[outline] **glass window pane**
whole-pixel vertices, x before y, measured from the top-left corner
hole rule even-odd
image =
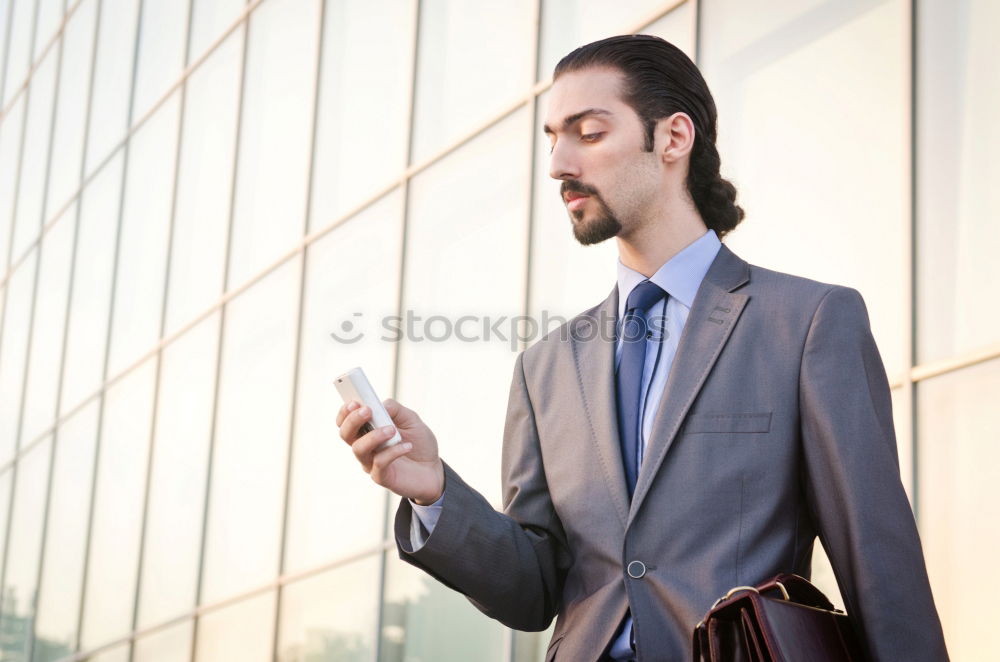
[[[14,221],[16,195],[22,132],[24,124],[24,96],[22,95],[3,119],[0,129],[0,266],[3,273],[7,271],[11,229]]]
[[[222,294],[233,170],[244,29],[240,28],[218,48],[208,60],[195,70],[187,82],[182,142],[176,195],[165,331],[167,337],[202,312]]]
[[[537,632],[513,631],[512,662],[543,662],[552,638],[555,628],[554,620],[545,631]]]
[[[133,662],[188,662],[191,658],[193,630],[193,620],[182,623],[137,639],[135,643]]]
[[[163,96],[184,70],[186,37],[189,2],[144,2],[142,7],[134,101],[133,118],[138,120]]]
[[[90,174],[93,170],[125,136],[129,123],[128,110],[132,78],[138,6],[138,0],[102,0],[100,12],[100,25],[96,43],[97,50],[90,111],[89,135],[86,158],[86,174]]]
[[[130,645],[126,643],[94,655],[90,655],[84,658],[81,662],[129,662],[129,655]]]
[[[393,550],[386,554],[385,602],[383,609],[380,662],[402,662],[412,660],[432,660],[444,662],[471,660],[486,662],[502,660],[507,629],[498,622],[482,614],[462,595],[445,586],[422,571],[398,559],[397,552]]]
[[[384,334],[380,321],[397,314],[402,224],[402,195],[396,191],[309,246],[296,404],[295,441],[289,497],[285,566],[286,573],[305,569],[380,543],[384,527],[385,491],[373,483],[337,434],[336,416],[342,401],[333,384],[334,377],[357,365],[362,367],[382,399],[390,397],[395,356],[394,345],[381,339]],[[371,256],[357,247],[378,245],[383,267],[369,272]],[[357,274],[365,272],[370,276],[360,280]]]
[[[928,570],[950,655],[953,660],[988,660],[1000,645],[1000,632],[993,624],[994,597],[1000,592],[1000,574],[991,570],[981,571],[983,560],[1000,558],[1000,502],[996,497],[996,487],[1000,482],[1000,446],[997,442],[1000,414],[996,406],[996,393],[1000,391],[1000,359],[919,382],[917,392],[919,523]]]
[[[99,401],[94,401],[75,414],[58,429],[57,433],[42,575],[39,589],[34,662],[52,662],[71,653],[76,647],[78,618],[83,579],[85,549],[90,505]]]
[[[7,31],[12,12],[14,3],[8,0],[0,4],[0,53],[7,53],[6,48],[9,35]],[[2,94],[3,90],[0,86],[0,99],[2,99]]]
[[[1000,78],[997,74],[996,34],[1000,29],[1000,3],[970,0],[944,3],[921,0],[916,7],[918,17],[917,92],[917,265],[918,361],[925,362],[949,357],[1000,342],[1000,314],[994,306],[981,306],[1000,286],[1000,265],[995,254],[1000,242],[1000,200],[995,191],[995,183],[1000,177],[1000,161],[995,157],[1000,147],[996,119],[1000,112]]]
[[[138,628],[144,628],[157,624],[195,606],[204,513],[204,501],[214,396],[219,323],[219,314],[214,314],[163,349],[147,512],[138,617]]]
[[[102,383],[115,252],[123,158],[120,152],[98,175],[84,191],[81,206],[71,297],[66,355],[60,405],[61,414],[71,410],[84,398],[92,394]]]
[[[245,77],[245,81],[228,283],[231,288],[242,283],[286,252],[303,236],[307,198],[318,40],[319,2],[292,0],[269,0],[253,12],[249,24],[246,68],[254,74]]]
[[[42,529],[48,485],[51,447],[50,437],[20,458],[16,470],[14,497],[5,567],[2,606],[0,610],[0,630],[4,632],[3,659],[27,660],[30,643],[30,628],[24,626],[34,619],[34,599],[38,584],[39,558],[42,542]]]
[[[523,108],[445,159],[414,178],[411,184],[403,315],[413,315],[412,335],[401,345],[399,401],[418,412],[436,433],[441,454],[462,476],[498,506],[500,502],[500,450],[511,372],[518,344],[511,332],[511,319],[523,313],[525,287],[528,191],[530,150],[528,146],[529,115]],[[473,428],[480,432],[471,444],[467,431]],[[456,401],[470,405],[456,408]]]
[[[13,469],[13,465],[10,465],[0,472],[0,528],[2,541],[4,544],[0,546],[0,568],[5,561],[6,537],[8,530],[8,519],[10,512],[10,502],[12,489]]]
[[[541,4],[540,50],[537,76],[540,80],[550,77],[555,66],[562,57],[578,47],[603,38],[635,31],[639,22],[647,18],[666,4],[663,0],[619,0],[615,2],[591,2],[587,0],[544,0]],[[650,30],[641,30],[650,35]],[[682,46],[668,38],[678,46]]]
[[[212,602],[251,588],[276,576],[279,570],[279,555],[291,406],[291,393],[298,314],[300,258],[291,260],[227,305],[212,467],[202,602]]]
[[[83,0],[74,12],[65,28],[53,141],[53,158],[51,159],[46,211],[47,222],[79,188],[81,164],[86,117],[97,7],[97,0]]]
[[[456,0],[429,0],[421,3],[418,63],[412,161],[418,162],[428,158],[435,152],[486,121],[528,92],[533,64],[529,61],[532,49],[526,46],[534,39],[535,21],[535,3],[528,0],[513,0],[501,3],[473,3]]]
[[[27,348],[30,329],[32,300],[36,274],[37,250],[33,250],[28,257],[11,277],[6,286],[7,293],[0,344],[0,462],[6,462],[13,454],[17,447],[19,423],[23,393],[23,380],[26,367]]]
[[[276,601],[276,595],[273,591],[237,603],[220,610],[210,612],[203,616],[199,624],[195,658],[195,662],[213,662],[217,660],[238,660],[242,662],[267,661],[272,660],[273,641]]]
[[[122,636],[131,630],[144,499],[156,363],[155,359],[147,362],[110,387],[105,395],[94,502],[81,640],[81,648],[88,649]]]
[[[56,401],[62,356],[73,242],[76,217],[74,204],[69,211],[69,215],[46,234],[43,240],[40,269],[32,328],[32,337],[27,379],[21,436],[23,445],[33,440],[54,422],[56,413]]]
[[[199,58],[214,41],[238,18],[247,5],[247,0],[193,0],[191,24],[190,53],[188,61],[192,63]]]
[[[906,344],[910,329],[908,312],[910,203],[910,112],[909,3],[902,0],[857,4],[831,3],[820,0],[770,0],[750,4],[739,0],[704,0],[699,3],[702,23],[702,67],[719,111],[719,145],[723,176],[732,178],[748,217],[726,241],[737,254],[756,265],[858,288],[866,300],[874,333],[891,380],[909,368]]]
[[[818,536],[814,542],[811,566],[811,573],[810,581],[822,591],[837,609],[845,610],[844,603],[832,566],[827,553]]]
[[[131,140],[115,277],[115,292],[108,367],[108,377],[116,375],[153,347],[159,339],[174,179],[178,124],[179,96],[175,94],[152,118],[141,127]]]
[[[311,231],[323,227],[371,196],[403,172],[405,165],[413,50],[415,3],[402,4],[395,0],[349,0],[345,2],[328,1],[325,6],[323,46],[312,192]]]
[[[373,556],[285,586],[282,593],[279,632],[278,661],[283,662],[361,662],[374,659],[378,610],[379,576],[380,556]]]
[[[37,240],[42,224],[45,178],[49,155],[49,149],[58,57],[58,47],[50,51],[32,76],[28,98],[28,116],[25,128],[25,138],[21,160],[14,232],[11,242],[11,260],[17,260],[31,243]]]
[[[34,49],[33,60],[37,60],[39,55],[45,47],[52,39],[62,19],[64,0],[38,0],[38,13]]]
[[[697,17],[695,2],[685,2],[642,29],[642,33],[660,36],[682,50],[693,60],[696,55],[695,51],[696,47]]]
[[[35,2],[28,0],[18,0],[10,9],[12,14],[8,28],[10,34],[7,50],[6,78],[2,96],[2,106],[6,106],[8,102],[24,82],[31,64],[31,47]]]

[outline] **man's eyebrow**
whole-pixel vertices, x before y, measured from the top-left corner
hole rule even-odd
[[[594,115],[605,115],[610,116],[614,114],[608,110],[597,108],[588,108],[588,109],[566,116],[562,123],[562,128],[565,132],[573,125],[586,117]],[[547,123],[543,127],[543,132],[550,135],[556,133]]]

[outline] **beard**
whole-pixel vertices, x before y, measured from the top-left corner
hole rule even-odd
[[[621,232],[623,226],[604,201],[597,193],[591,194],[591,200],[597,207],[594,217],[584,220],[585,209],[581,209],[570,212],[575,220],[572,226],[575,239],[582,245],[591,245],[599,243],[616,236]]]
[[[585,209],[574,210],[569,212],[573,219],[572,224],[574,237],[581,245],[591,245],[599,243],[616,236],[621,232],[623,226],[620,221],[610,209],[596,189],[575,180],[564,180],[560,190],[560,195],[564,196],[568,192],[576,192],[590,196],[592,203],[597,207],[594,217],[588,220],[584,220]]]

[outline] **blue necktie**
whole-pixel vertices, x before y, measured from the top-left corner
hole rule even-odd
[[[639,414],[643,371],[649,331],[646,313],[652,306],[666,295],[665,291],[649,280],[645,280],[634,288],[628,298],[622,325],[622,349],[616,378],[617,386],[617,403],[619,430],[629,498],[633,495],[637,481],[638,467],[638,449],[641,425]]]

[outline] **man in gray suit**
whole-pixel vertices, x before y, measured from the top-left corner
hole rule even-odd
[[[755,584],[782,571],[809,576],[813,544],[818,535],[828,552],[848,612],[873,660],[947,660],[947,653],[928,581],[916,526],[900,480],[888,384],[862,298],[856,290],[751,266],[719,242],[743,218],[734,187],[719,176],[715,104],[697,68],[680,50],[653,36],[609,38],[577,49],[556,65],[545,130],[552,146],[551,177],[559,179],[575,237],[585,245],[615,237],[619,248],[618,281],[606,300],[569,321],[516,357],[503,440],[503,512],[498,512],[438,456],[435,436],[413,411],[390,399],[385,403],[405,443],[377,452],[392,430],[357,434],[371,412],[346,404],[337,416],[341,434],[374,481],[402,496],[394,527],[401,557],[463,594],[481,611],[515,629],[541,631],[557,618],[547,660],[690,660],[692,629],[716,599],[734,586]]]

